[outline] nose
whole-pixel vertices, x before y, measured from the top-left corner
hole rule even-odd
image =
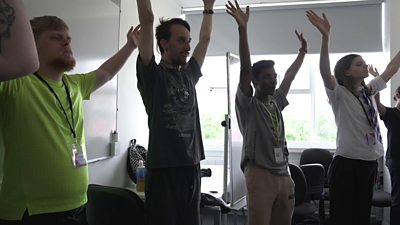
[[[191,50],[190,43],[191,42],[186,42],[185,49],[185,50],[190,51]]]
[[[62,40],[62,45],[65,46],[69,46],[71,42],[71,39],[68,37],[63,37]]]

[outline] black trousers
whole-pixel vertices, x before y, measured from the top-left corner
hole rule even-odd
[[[200,176],[200,168],[199,164],[194,166],[177,167],[171,168],[147,169],[146,174],[146,183],[145,187],[146,203],[146,220],[148,225],[200,225],[200,197],[201,193]]]
[[[370,216],[373,191],[377,169],[377,161],[369,161],[350,159],[340,156],[336,156],[333,160],[329,172],[330,204],[330,223],[333,225],[366,225],[370,224]]]
[[[57,225],[88,225],[86,217],[86,204],[76,209],[63,212],[51,213],[40,214],[34,215],[29,216],[28,211],[24,213],[22,220],[13,221],[5,220],[0,220],[0,225]]]

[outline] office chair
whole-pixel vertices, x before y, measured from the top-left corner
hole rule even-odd
[[[116,225],[114,224],[123,225],[144,225],[144,211],[145,213],[144,203],[136,193],[123,188],[113,187],[94,184],[89,184],[88,189],[87,217],[89,225]]]
[[[315,203],[316,200],[319,203],[323,202],[324,198],[323,191],[324,193],[325,177],[325,171],[323,165],[322,165],[318,163],[315,163],[311,164],[306,164],[300,165],[300,167],[305,177],[307,185],[307,188],[306,201]],[[320,220],[322,223],[325,219],[324,210],[321,210],[321,204],[318,205],[320,206],[319,215]]]
[[[329,200],[329,196],[328,175],[328,171],[331,163],[333,159],[333,155],[330,151],[326,149],[316,148],[308,148],[310,149],[305,149],[302,153],[300,157],[300,165],[307,164],[318,163],[322,165],[323,165],[325,173],[324,180],[323,197],[324,198],[319,201],[319,214],[325,216],[325,200]]]
[[[292,225],[309,224],[319,224],[318,214],[318,210],[314,205],[307,201],[307,184],[306,179],[303,172],[300,167],[294,164],[289,163],[289,167],[292,178],[295,184],[295,208],[293,214],[292,221]]]

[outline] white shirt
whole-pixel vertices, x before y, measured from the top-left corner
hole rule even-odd
[[[343,86],[337,84],[332,91],[326,87],[325,89],[331,105],[335,118],[337,129],[336,150],[335,155],[339,155],[350,159],[369,160],[367,161],[375,160],[384,155],[384,151],[383,144],[375,138],[375,141],[371,141],[370,135],[375,133],[374,128],[369,124],[366,113],[364,111],[359,100],[348,90]],[[375,93],[386,88],[386,82],[379,76],[372,80],[367,86],[373,89],[373,93]],[[377,112],[376,102],[373,96],[369,96],[376,111]]]

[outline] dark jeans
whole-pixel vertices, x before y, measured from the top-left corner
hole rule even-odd
[[[377,167],[377,161],[369,161],[350,159],[340,156],[336,156],[333,160],[329,171],[330,205],[330,224],[335,225],[366,225],[370,224],[370,216],[373,191],[373,187],[376,175]]]
[[[400,160],[396,159],[389,159],[386,161],[386,165],[390,173],[391,179],[392,188],[391,195],[391,200],[390,219],[390,224],[393,225],[399,225],[400,223]]]
[[[28,212],[26,211],[23,216],[22,220],[11,221],[7,220],[0,220],[0,225],[88,225],[86,218],[86,205],[85,205],[73,210],[62,212],[53,213],[49,213],[33,215],[29,216]]]
[[[201,193],[200,186],[200,168],[199,164],[194,166],[188,166],[171,168],[147,169],[146,176],[145,194],[146,196],[146,219],[148,225],[200,225],[200,197]]]

